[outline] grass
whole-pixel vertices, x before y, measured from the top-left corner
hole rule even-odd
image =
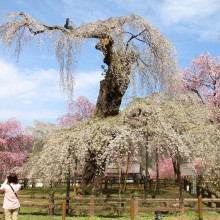
[[[19,215],[19,220],[56,220],[61,219],[61,210],[55,210],[56,215],[52,216],[47,215],[48,210],[47,209],[32,207],[25,207],[23,206]],[[66,193],[65,186],[60,187],[48,188],[41,188],[25,189],[20,191],[19,195],[41,195],[48,196],[53,191],[56,197],[65,197]],[[172,187],[167,188],[166,190],[161,187],[160,193],[158,194],[154,191],[149,192],[146,197],[151,198],[152,195],[156,195],[156,198],[179,198],[179,193],[178,188]],[[103,212],[95,212],[96,216],[93,220],[110,220],[115,219],[122,220],[126,220],[130,219],[129,212],[123,212],[123,217],[118,217],[114,211],[107,211]],[[163,214],[162,217],[163,220],[197,220],[199,215],[195,212],[185,212],[184,216],[179,216],[179,213]],[[127,191],[122,194],[122,198],[131,198],[134,194],[138,192],[139,198],[144,198],[145,194],[143,190],[139,188],[139,189],[130,187]],[[203,220],[220,220],[220,214],[215,212],[203,212]],[[146,219],[153,220],[156,218],[154,212],[148,213],[141,212],[138,217],[134,218],[137,220],[142,220]],[[118,197],[118,191],[115,187],[107,190],[103,190],[103,196],[109,195],[112,197]],[[67,220],[90,220],[90,217],[86,216],[79,212],[77,213],[81,216],[76,216],[66,217]],[[48,199],[36,199],[39,204],[48,204]],[[187,193],[183,191],[183,198],[191,198],[191,196]],[[31,199],[20,198],[21,204],[27,202]],[[192,207],[196,207],[198,204],[188,204]],[[2,196],[0,196],[0,205],[2,201]],[[69,196],[73,196],[73,192],[71,192]],[[1,214],[0,219],[1,220]]]
[[[196,213],[194,212],[186,212],[184,216],[179,216],[179,214],[174,214],[162,215],[162,219],[165,220],[198,220],[198,217]],[[61,216],[51,216],[53,217],[38,215],[40,216],[32,215],[19,215],[19,220],[60,220],[61,218]],[[203,218],[205,220],[219,220],[220,218],[220,214],[213,212],[206,212],[208,213],[204,213]],[[136,218],[134,219],[137,220],[155,220],[155,216],[154,213],[150,213],[146,214],[143,214]],[[115,219],[122,220],[126,220],[131,219],[128,217],[124,217],[120,218],[118,217],[111,218],[95,217],[94,220],[110,220]],[[90,217],[68,217],[65,219],[70,220],[91,220]]]

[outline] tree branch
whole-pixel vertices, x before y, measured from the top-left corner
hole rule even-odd
[[[199,90],[194,89],[190,89],[188,90],[192,90],[191,91],[196,93],[200,99],[202,103],[202,104],[206,104],[205,103],[202,97],[198,91]]]
[[[127,33],[131,35],[130,39],[128,40],[126,46],[126,50],[127,50],[129,42],[133,39],[136,38],[134,39],[141,40],[137,38],[139,36],[148,29],[144,29],[143,31],[136,35],[131,34],[133,33],[127,32],[125,32],[123,33]]]
[[[29,19],[25,13],[21,12],[19,15],[24,18],[27,22],[26,21],[25,25],[31,33],[35,35],[45,32],[45,30],[38,30],[36,31],[31,28],[31,21],[30,23]],[[43,27],[44,25],[45,29],[52,30],[59,30],[63,32],[65,34],[71,34],[62,27],[57,25],[53,26],[48,26],[43,24]]]

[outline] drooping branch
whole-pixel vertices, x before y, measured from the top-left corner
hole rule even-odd
[[[67,18],[63,28],[59,25],[49,26],[38,22],[26,13],[17,12],[12,13],[7,17],[10,21],[0,25],[0,37],[4,45],[11,47],[15,46],[15,51],[18,56],[24,45],[26,45],[27,39],[32,39],[34,36],[43,34],[53,39],[57,58],[60,65],[61,81],[62,88],[71,95],[73,91],[73,84],[74,80],[72,73],[75,71],[74,66],[75,61],[79,52],[79,45],[83,39],[97,39],[96,49],[101,51],[104,56],[103,62],[108,66],[104,80],[100,85],[100,92],[97,105],[102,116],[106,117],[110,115],[114,115],[118,113],[122,98],[132,78],[135,87],[137,74],[142,79],[141,81],[145,83],[144,87],[148,89],[155,87],[164,90],[171,87],[169,82],[173,82],[173,77],[180,71],[175,60],[175,49],[170,41],[165,38],[159,31],[154,29],[151,25],[140,16],[131,14],[131,15],[113,18],[102,21],[76,26],[71,23],[69,18]],[[129,76],[132,74],[131,79]]]
[[[126,46],[126,51],[128,48],[128,46],[130,42],[134,39],[144,42],[143,40],[136,38],[141,35],[142,35],[142,32],[143,34],[146,30],[147,29],[144,30],[139,33],[135,35],[131,34],[133,33],[126,32],[124,33],[129,33],[131,36],[129,40],[127,41]]]
[[[54,30],[59,30],[65,34],[69,34],[69,32],[68,32],[62,27],[57,25],[53,26],[49,26],[42,24],[44,28],[45,29],[39,30],[34,31],[32,27],[31,29],[32,22],[30,18],[30,16],[29,16],[25,13],[21,12],[20,15],[22,17],[26,20],[27,23],[24,24],[31,33],[35,35],[42,33],[43,33],[47,30],[46,29],[51,31]]]

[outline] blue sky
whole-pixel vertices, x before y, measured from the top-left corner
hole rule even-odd
[[[209,51],[213,57],[220,55],[220,13],[220,0],[104,0],[29,0],[1,0],[0,15],[1,17],[10,12],[15,11],[22,11],[28,13],[37,20],[48,25],[64,25],[66,18],[70,18],[76,26],[81,24],[109,18],[132,14],[138,14],[150,22],[153,26],[161,31],[166,37],[172,41],[177,50],[177,57],[180,67],[183,69],[187,67],[193,57],[200,55],[203,51]],[[16,118],[25,126],[33,124],[34,120],[38,120],[56,123],[56,119],[67,112],[65,95],[61,94],[59,84],[59,67],[54,56],[50,51],[50,46],[46,45],[40,49],[35,45],[27,45],[20,57],[19,61],[0,51],[0,121],[5,121],[11,118]],[[95,42],[91,41],[83,49],[78,64],[78,72],[76,76],[74,95],[75,100],[79,96],[86,96],[89,100],[95,104],[98,95],[99,87],[99,83],[102,78],[101,72],[102,56],[99,51],[94,50]]]

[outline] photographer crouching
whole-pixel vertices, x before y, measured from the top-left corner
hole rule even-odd
[[[18,214],[20,206],[20,204],[18,200],[17,193],[20,190],[21,186],[18,182],[18,179],[16,174],[14,173],[10,173],[6,178],[3,184],[1,185],[0,190],[0,191],[4,193],[4,199],[3,206],[5,218],[5,220],[17,220],[18,218]]]

